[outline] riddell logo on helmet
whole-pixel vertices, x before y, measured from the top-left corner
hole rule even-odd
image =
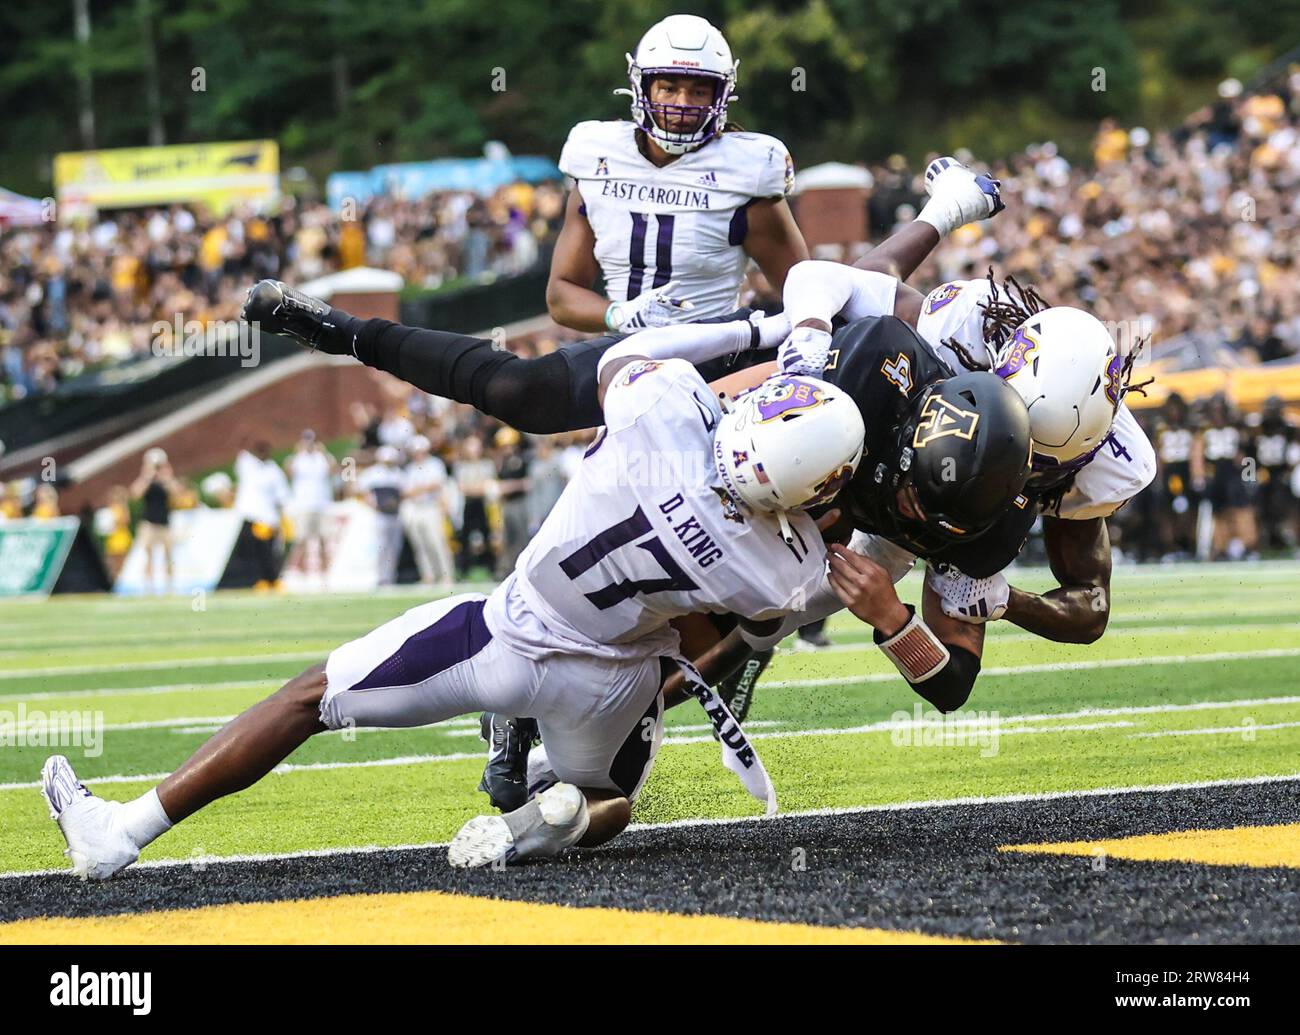
[[[931,396],[924,405],[913,438],[913,448],[921,448],[938,439],[951,436],[967,440],[972,440],[980,419],[978,413],[963,409],[938,396]]]

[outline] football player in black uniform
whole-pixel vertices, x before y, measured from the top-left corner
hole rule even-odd
[[[1020,492],[1028,475],[1028,416],[1016,393],[988,374],[954,376],[909,325],[889,315],[847,323],[836,330],[823,378],[844,387],[859,404],[867,430],[867,458],[825,521],[829,538],[846,539],[853,528],[883,536],[902,550],[957,566],[975,577],[999,572],[1021,549],[1034,518]],[[484,339],[355,318],[273,281],[255,285],[242,314],[268,332],[291,334],[313,349],[352,356],[428,392],[468,404],[523,431],[546,434],[596,427],[603,421],[596,393],[596,364],[618,336],[589,339],[534,359],[522,359]],[[881,645],[898,663],[901,656],[934,662],[911,684],[937,707],[950,711],[965,702],[979,669],[984,629],[953,620],[927,602],[924,621],[899,602],[887,571],[870,558],[841,548],[831,568],[842,603],[875,625],[877,600],[896,623]],[[789,322],[742,311],[721,321],[693,325],[699,340],[695,364],[710,381],[733,373],[720,386],[733,392],[750,387],[772,370],[736,371],[773,359],[771,347],[786,340]],[[926,251],[957,226],[996,214],[1002,207],[997,183],[942,158],[931,165],[932,199],[918,216]],[[746,700],[771,651],[755,656],[743,642],[715,618],[700,620],[704,628],[681,628],[685,653],[698,659],[711,683],[735,674],[732,684],[719,687],[725,700]],[[483,732],[493,749],[488,771],[517,786],[531,729],[525,724],[485,715]],[[670,704],[683,699],[678,686],[668,685],[665,694]]]
[[[976,571],[998,571],[1019,551],[1030,526],[1023,522],[1000,532],[996,544],[984,538],[1020,494],[1030,470],[1029,415],[1018,395],[997,376],[979,371],[953,375],[910,326],[892,316],[853,321],[836,329],[824,379],[845,389],[860,406],[866,427],[865,460],[821,520],[830,537],[845,541],[853,527],[885,537],[907,551]],[[353,317],[276,282],[262,281],[251,290],[242,316],[270,333],[287,333],[315,350],[354,357],[429,392],[448,392],[458,401],[487,400],[495,391],[486,369],[536,361],[514,358],[480,339]],[[889,575],[869,558],[839,547],[832,562],[832,580],[843,604],[874,625],[882,647],[918,691],[939,708],[950,711],[964,702],[978,673],[984,628],[955,621],[930,608],[923,619],[898,601]],[[695,364],[712,378],[747,364],[768,364],[739,374],[751,385],[769,372],[773,345],[785,335],[787,323],[773,317],[669,327],[639,332],[641,337],[660,335],[680,354],[683,335],[699,343]],[[545,405],[536,386],[528,395],[534,411],[523,422],[536,431],[574,430],[598,425],[594,372],[600,355],[620,338],[609,335],[569,349],[568,408],[539,427],[537,410]],[[728,623],[711,635],[684,635],[687,654],[699,656],[704,676],[714,683],[739,668],[751,653],[739,636],[722,637]],[[484,731],[498,751],[497,766],[521,778],[520,753],[531,731],[507,720],[486,719]],[[500,807],[521,804],[507,792],[492,793]],[[671,702],[682,699],[676,676],[665,691]]]

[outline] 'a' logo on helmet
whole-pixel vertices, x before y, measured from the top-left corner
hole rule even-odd
[[[967,440],[972,439],[979,422],[979,414],[959,407],[941,397],[933,395],[925,401],[913,438],[913,448],[921,448],[938,439],[951,436]]]

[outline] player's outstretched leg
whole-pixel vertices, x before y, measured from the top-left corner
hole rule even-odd
[[[277,281],[263,280],[251,288],[241,313],[242,319],[270,333],[289,335],[313,350],[353,357],[373,368],[385,371],[428,393],[469,405],[523,432],[545,434],[576,430],[601,423],[598,406],[593,418],[590,407],[574,406],[573,376],[569,363],[559,350],[537,358],[524,359],[486,339],[460,334],[412,327],[380,319],[363,320]],[[593,373],[597,354],[586,357]]]
[[[128,803],[108,801],[92,794],[78,778],[65,756],[51,756],[42,770],[42,790],[68,846],[64,853],[71,859],[74,873],[85,879],[107,879],[135,861],[141,850],[175,824],[215,799],[242,790],[259,780],[313,734],[326,729],[319,719],[320,702],[326,686],[324,664],[307,669],[269,697],[247,709],[206,742],[180,768],[151,791]]]

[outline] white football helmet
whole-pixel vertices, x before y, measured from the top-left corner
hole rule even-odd
[[[852,398],[830,383],[811,377],[776,374],[737,398],[724,413],[715,434],[715,464],[724,485],[733,498],[755,510],[775,512],[807,508],[830,501],[851,478],[862,456],[865,430],[860,410]]]
[[[1125,391],[1128,368],[1107,328],[1093,315],[1073,307],[1054,307],[1039,311],[1022,323],[999,353],[994,371],[1016,390],[1029,409],[1034,471],[1063,473],[1079,469],[1091,459],[1109,433]]]
[[[634,56],[627,54],[630,89],[619,89],[614,93],[632,96],[631,112],[633,121],[668,153],[678,155],[692,151],[723,130],[726,120],[728,103],[732,100],[738,62],[733,60],[730,48],[720,31],[705,19],[694,15],[672,15],[652,26],[641,39]],[[691,76],[711,79],[714,83],[714,96],[711,105],[672,105],[651,103],[648,94],[649,82],[657,76]],[[698,114],[696,128],[688,132],[670,132],[661,125],[670,116]]]

